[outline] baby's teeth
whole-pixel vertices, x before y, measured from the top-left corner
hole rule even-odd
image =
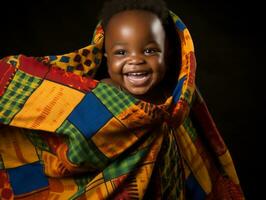
[[[142,73],[140,72],[138,73],[129,73],[129,75],[134,76],[144,75],[146,73]]]

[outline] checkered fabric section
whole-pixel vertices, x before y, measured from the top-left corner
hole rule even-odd
[[[97,87],[93,90],[92,91],[101,101],[110,111],[114,116],[116,116],[129,107],[137,102],[138,102],[138,100],[134,98],[134,97],[123,92],[114,87],[112,87],[104,83],[99,83]]]
[[[103,173],[105,181],[107,181],[128,173],[137,168],[143,158],[148,152],[149,148],[145,148],[132,155],[127,157],[124,159],[119,160],[115,162],[114,162],[103,171]]]
[[[93,143],[91,140],[86,140],[86,139],[80,131],[72,124],[68,121],[66,120],[59,128],[56,132],[60,134],[68,136],[69,146],[68,157],[70,161],[76,164],[83,165],[88,165],[88,167],[91,167],[101,169],[105,166],[108,161],[109,161],[108,158],[103,155]]]
[[[50,148],[46,142],[43,138],[41,134],[41,132],[32,130],[33,131],[28,131],[27,130],[26,135],[35,147],[36,147],[43,151],[51,151]]]
[[[34,77],[22,72],[22,71],[18,70],[15,75],[13,79],[9,85],[5,93],[1,98],[0,96],[0,121],[5,124],[8,124],[12,119],[17,112],[21,109],[32,92],[40,85],[41,81],[38,77]]]

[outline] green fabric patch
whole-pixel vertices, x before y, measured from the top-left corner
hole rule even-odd
[[[186,118],[184,121],[183,126],[184,127],[186,131],[189,135],[193,142],[196,140],[198,134],[197,133],[196,129],[194,127],[190,118]]]
[[[91,91],[100,99],[100,100],[115,117],[127,108],[136,103],[138,100],[133,97],[134,96],[128,95],[114,87],[108,85],[104,83],[99,83],[96,88]]]
[[[75,164],[83,166],[87,166],[88,168],[92,168],[92,170],[97,169],[102,169],[105,167],[109,160],[105,155],[100,152],[96,146],[90,139],[86,141],[86,139],[80,131],[72,124],[68,121],[66,120],[57,130],[56,132],[60,135],[60,134],[68,137],[67,138],[69,143],[68,146],[69,148],[68,153],[68,157],[71,162]]]
[[[148,152],[148,148],[141,150],[134,154],[123,159],[118,159],[120,160],[115,161],[104,170],[103,173],[105,181],[108,181],[115,178],[128,173],[136,169],[138,165]]]
[[[50,153],[50,148],[44,139],[41,134],[41,132],[37,131],[33,131],[32,129],[30,133],[29,130],[26,134],[26,135],[34,146],[39,148],[40,150],[49,151]]]
[[[28,98],[32,93],[40,84],[42,80],[42,79],[35,77],[34,77],[19,70],[18,70],[15,75],[13,79],[7,88],[6,92],[4,94],[0,99],[0,121],[5,124],[11,123],[10,122],[16,113],[21,110]]]

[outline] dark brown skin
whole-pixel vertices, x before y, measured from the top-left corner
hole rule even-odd
[[[105,82],[115,86],[121,88],[136,97],[149,102],[158,104],[163,103],[166,99],[167,94],[165,94],[166,91],[162,88],[160,84],[164,77],[166,72],[165,59],[165,42],[166,44],[165,32],[161,22],[157,16],[150,12],[141,10],[131,10],[129,11],[123,11],[113,16],[110,20],[106,29],[105,46],[108,67],[108,71],[110,78],[102,80]]]

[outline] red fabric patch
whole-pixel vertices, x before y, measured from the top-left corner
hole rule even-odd
[[[22,55],[19,58],[20,62],[19,69],[31,75],[36,76],[42,78],[44,78],[47,73],[49,70],[49,66],[46,65],[40,62],[33,57],[29,57]]]
[[[81,91],[86,92],[90,91],[96,87],[98,83],[98,81],[94,80],[91,78],[87,77],[83,77],[70,72],[67,72],[62,69],[56,67],[52,67],[51,69],[45,78],[52,81],[63,84]]]
[[[0,96],[2,96],[5,91],[7,86],[10,82],[12,77],[14,76],[16,69],[11,65],[5,62],[7,61],[4,60],[0,60]]]
[[[0,170],[0,199],[3,200],[13,199],[14,196],[11,188],[10,185],[8,177],[5,171],[4,170]]]
[[[234,183],[229,179],[220,175],[218,175],[212,185],[212,189],[211,193],[207,195],[206,200],[243,200],[245,199],[241,188],[240,186]]]

